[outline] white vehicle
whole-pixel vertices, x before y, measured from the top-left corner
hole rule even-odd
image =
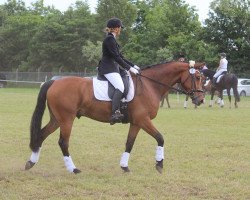
[[[238,91],[240,96],[250,96],[250,79],[240,78],[238,80]],[[226,90],[223,90],[223,95],[227,95],[227,94]],[[232,89],[230,90],[231,96],[233,94],[233,90]]]

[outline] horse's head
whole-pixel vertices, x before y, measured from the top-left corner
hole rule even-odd
[[[198,69],[199,69],[202,64],[203,63],[197,64],[196,65],[194,61],[190,61],[189,65],[189,69],[182,73],[181,78],[181,84],[183,88],[184,90],[185,88],[186,94],[187,94],[191,97],[192,101],[194,104],[199,106],[204,100],[203,82],[203,78],[202,75]]]

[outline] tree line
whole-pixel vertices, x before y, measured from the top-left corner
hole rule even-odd
[[[205,21],[201,23],[195,8],[189,5],[183,0],[99,0],[97,6],[96,13],[91,13],[89,6],[86,2],[80,0],[63,12],[51,6],[45,6],[43,0],[38,0],[27,7],[23,0],[9,0],[4,4],[0,5],[0,71],[13,71],[17,69],[21,71],[61,71],[76,72],[95,69],[101,56],[101,45],[105,34],[104,30],[108,19],[115,16],[122,20],[125,28],[118,40],[121,45],[123,54],[134,63],[140,66],[144,66],[175,59],[180,52],[185,54],[187,59],[205,62],[212,69],[217,68],[219,60],[218,53],[225,52],[229,61],[229,70],[244,77],[250,75],[250,13],[248,0],[215,0],[211,2],[208,17]]]

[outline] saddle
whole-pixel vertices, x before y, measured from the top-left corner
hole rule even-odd
[[[112,101],[112,98],[114,94],[115,89],[113,85],[108,81],[104,75],[99,75],[98,73],[98,76],[94,78],[93,79],[93,83],[94,95],[96,99],[103,101]],[[131,76],[129,72],[127,72],[121,76],[124,84],[124,89],[123,98],[121,99],[120,110],[124,117],[122,121],[122,123],[128,123],[128,102],[129,102],[133,99],[134,95],[134,85]]]
[[[218,76],[216,80],[216,83],[219,83],[222,77],[228,73],[225,71],[221,73],[222,74]]]
[[[98,73],[97,79],[101,81],[107,81],[108,83],[108,96],[111,100],[114,94],[115,88],[109,81],[108,81],[104,75],[99,75]],[[122,79],[124,85],[124,89],[123,98],[126,98],[128,94],[129,86],[129,77],[128,75],[124,75],[123,74]]]

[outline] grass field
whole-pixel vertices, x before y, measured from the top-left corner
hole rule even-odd
[[[75,164],[83,172],[77,175],[68,173],[64,165],[62,154],[57,142],[59,137],[58,130],[44,142],[39,162],[31,170],[25,171],[24,166],[31,153],[29,147],[29,123],[36,101],[38,89],[19,89],[5,88],[0,90],[0,196],[0,200],[39,199],[108,199],[147,199],[173,200],[186,199],[190,200],[207,199],[240,200],[250,199],[250,97],[242,98],[238,109],[229,109],[227,98],[225,98],[225,107],[220,109],[217,105],[210,109],[206,103],[195,110],[190,102],[188,110],[183,108],[184,95],[178,101],[175,94],[170,96],[171,110],[165,107],[160,109],[154,124],[163,135],[165,140],[165,157],[163,174],[159,174],[155,169],[155,153],[156,141],[143,131],[139,134],[130,157],[129,166],[132,172],[127,174],[122,172],[119,166],[120,157],[124,150],[129,125],[116,125],[112,126],[85,118],[76,119],[70,141],[70,152]],[[45,113],[44,122],[49,119],[47,113]]]

